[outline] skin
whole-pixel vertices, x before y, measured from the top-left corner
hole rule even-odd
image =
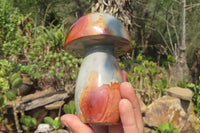
[[[119,109],[121,122],[120,125],[102,126],[93,126],[86,124],[82,123],[81,121],[76,115],[68,114],[63,115],[61,118],[62,123],[69,128],[70,128],[73,133],[142,133],[144,132],[144,128],[141,114],[140,107],[137,97],[132,86],[129,82],[123,82],[120,86],[120,93],[122,98],[119,103]],[[123,79],[125,81],[126,81],[126,79],[127,75],[125,71],[122,71]]]

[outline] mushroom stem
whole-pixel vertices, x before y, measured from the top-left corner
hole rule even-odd
[[[107,125],[110,124],[115,124],[119,122],[119,116],[118,105],[121,98],[119,90],[120,84],[122,82],[122,78],[121,71],[114,55],[114,49],[112,45],[104,44],[98,45],[97,45],[86,48],[86,53],[79,72],[78,77],[76,84],[75,95],[75,102],[77,113],[81,120],[86,123],[99,124]]]

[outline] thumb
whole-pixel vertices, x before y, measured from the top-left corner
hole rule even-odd
[[[94,133],[91,127],[81,122],[79,118],[75,115],[69,114],[65,114],[67,115],[63,115],[61,118],[62,123],[67,127],[70,128],[73,133]]]

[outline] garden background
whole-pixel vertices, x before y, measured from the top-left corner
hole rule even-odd
[[[64,41],[71,25],[83,15],[92,12],[103,12],[110,13],[121,21],[128,30],[132,40],[132,49],[125,55],[118,57],[120,68],[125,70],[128,74],[128,81],[131,82],[137,94],[139,94],[143,103],[147,106],[166,94],[166,89],[177,86],[191,90],[193,94],[191,101],[193,104],[193,110],[196,117],[200,118],[200,87],[199,83],[200,67],[200,39],[200,1],[192,0],[100,0],[36,0],[0,0],[0,112],[0,121],[1,125],[0,130],[7,132],[31,132],[35,131],[40,123],[48,123],[56,130],[64,128],[60,121],[60,116],[65,113],[76,113],[74,108],[73,97],[76,80],[82,58],[77,58],[64,50]],[[41,93],[41,97],[45,98],[51,92],[51,96],[60,94],[61,91],[68,95],[44,105],[31,107],[24,109],[25,104],[33,100],[38,99],[37,95]],[[176,131],[170,123],[157,127],[149,127],[157,132],[164,132],[163,129]],[[57,101],[63,101],[57,109],[47,110],[44,106]],[[41,112],[45,112],[40,119],[34,117],[34,112]],[[33,99],[24,100],[28,94]]]

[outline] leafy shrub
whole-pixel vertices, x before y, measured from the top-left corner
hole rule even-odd
[[[174,128],[174,127],[173,123],[170,123],[166,122],[158,126],[158,128],[156,130],[157,133],[177,133],[178,131],[178,129]]]
[[[20,123],[24,124],[22,125],[23,129],[27,131],[28,130],[32,127],[34,127],[37,123],[36,119],[31,117],[32,116],[25,116],[27,115],[24,116],[20,119]]]
[[[65,104],[63,108],[63,109],[66,115],[67,114],[76,114],[75,106],[75,102],[74,101],[70,101],[67,105]]]
[[[11,90],[9,91],[8,91],[6,95],[7,95],[7,98],[12,101],[16,99],[16,95],[15,91]]]
[[[55,129],[56,129],[56,130],[60,128],[62,124],[60,117],[57,117],[54,119],[50,117],[45,117],[44,120],[44,122],[50,125]]]
[[[191,89],[193,92],[192,103],[193,101],[194,106],[194,110],[195,114],[200,115],[200,85],[196,85],[192,83],[188,83],[187,86],[187,88]]]
[[[1,49],[2,53],[6,60],[9,64],[10,72],[25,73],[30,76],[34,79],[38,79],[43,77],[47,77],[51,78],[55,81],[56,87],[64,89],[65,85],[69,83],[73,83],[77,76],[82,59],[75,58],[74,56],[70,54],[65,51],[63,46],[65,38],[65,31],[66,27],[62,24],[62,25],[46,27],[42,26],[34,27],[33,20],[29,14],[29,16],[25,16],[16,11],[16,14],[12,14],[14,9],[10,4],[8,12],[1,9],[2,12],[3,18],[10,20],[5,20],[7,24],[7,27],[2,27],[5,31],[0,32],[0,37],[2,41]],[[8,18],[9,14],[15,16]],[[7,67],[2,71],[6,71]],[[5,11],[8,14],[4,14]],[[7,73],[7,77],[8,75],[11,73]],[[0,78],[0,84],[2,81]],[[6,2],[8,0],[3,0]],[[12,34],[9,32],[12,31]]]
[[[14,80],[13,84],[12,84],[14,88],[18,88],[22,85],[23,81],[22,78],[18,78]]]
[[[4,95],[0,93],[0,109],[4,108],[7,104],[7,97]]]
[[[164,89],[170,87],[169,82],[168,84],[168,79],[166,71],[158,66],[155,62],[147,60],[143,54],[141,52],[136,58],[135,65],[134,63],[133,69],[132,69],[128,72],[130,73],[127,78],[128,81],[132,83],[133,87],[136,88],[136,91],[141,94],[145,103],[148,104],[152,102],[155,99],[164,95],[165,93]]]
[[[200,115],[200,85],[195,85],[195,84],[184,81],[179,81],[178,84],[178,86],[183,88],[187,88],[193,91],[193,95],[192,100],[194,106],[194,110],[195,114]]]
[[[9,72],[10,74],[8,67],[9,69],[9,64],[7,60],[5,59],[0,59],[0,89],[2,89],[2,91],[7,91],[9,88],[8,80]]]
[[[10,79],[12,83],[13,82],[18,78],[21,78],[21,75],[18,73],[14,73],[11,77]]]

